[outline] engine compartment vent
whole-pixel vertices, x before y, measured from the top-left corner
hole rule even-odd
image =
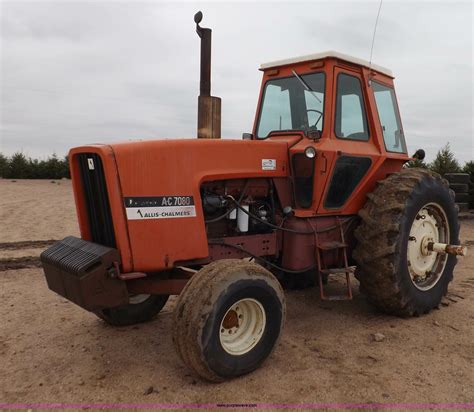
[[[113,248],[116,247],[116,243],[106,183],[102,161],[99,155],[92,153],[82,153],[77,155],[80,171],[87,210],[91,237],[91,241],[95,243]]]

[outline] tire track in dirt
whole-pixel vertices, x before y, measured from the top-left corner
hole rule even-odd
[[[29,268],[37,268],[42,266],[39,257],[33,256],[25,256],[27,257],[14,258],[4,259],[0,259],[0,272],[9,270],[13,270]]]
[[[41,248],[49,246],[56,242],[58,240],[40,240],[38,241],[22,241],[12,242],[0,243],[0,250],[17,250],[22,249]]]
[[[23,256],[16,258],[17,257],[0,258],[0,272],[10,270],[15,270],[29,268],[36,268],[41,267],[41,262],[38,256]],[[26,249],[43,248],[51,245],[58,240],[40,240],[38,241],[23,241],[0,243],[0,251],[10,251]]]

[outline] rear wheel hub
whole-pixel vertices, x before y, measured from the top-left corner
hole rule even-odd
[[[412,282],[419,289],[424,291],[432,288],[439,280],[446,264],[447,256],[429,250],[428,244],[440,242],[445,243],[449,243],[449,224],[445,213],[439,204],[429,203],[421,208],[418,212],[411,226],[407,248],[407,263]]]

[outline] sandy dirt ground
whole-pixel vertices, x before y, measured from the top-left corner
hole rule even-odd
[[[247,376],[217,385],[204,382],[188,371],[180,362],[173,348],[170,333],[174,298],[152,322],[124,328],[110,327],[94,316],[48,290],[41,268],[0,271],[0,402],[69,402],[197,403],[220,402],[230,403],[377,402],[389,403],[412,402],[474,402],[474,220],[464,220],[462,224],[462,240],[472,248],[470,256],[460,259],[450,291],[439,310],[419,318],[401,319],[379,314],[357,291],[352,302],[321,302],[317,288],[287,292],[288,315],[285,329],[278,347],[262,368]],[[38,256],[43,249],[29,243],[10,248],[3,246],[8,242],[50,240],[78,234],[70,181],[0,181],[0,244],[0,259],[16,259],[26,256]],[[386,337],[377,343],[373,337],[378,332]]]

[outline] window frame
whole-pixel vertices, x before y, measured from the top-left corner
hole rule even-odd
[[[324,197],[322,204],[325,210],[337,210],[341,209],[345,206],[356,191],[365,177],[366,177],[374,162],[371,156],[365,155],[343,154],[337,157],[334,163],[332,173],[327,182],[325,190]],[[330,190],[336,173],[337,167],[337,163],[340,159],[345,157],[351,159],[360,159],[369,160],[368,166],[364,173],[353,188],[348,194],[342,204],[338,206],[329,206],[327,203]]]
[[[264,137],[258,137],[258,131],[261,119],[262,112],[263,106],[264,101],[268,83],[275,80],[280,80],[293,78],[297,81],[300,81],[293,75],[291,76],[279,77],[275,78],[267,79],[263,86],[263,90],[258,109],[258,116],[255,128],[255,140],[264,140],[270,138],[272,133],[291,132],[300,132],[307,133],[302,129],[291,129],[277,130],[271,131]],[[326,115],[327,95],[328,92],[327,87],[327,77],[325,71],[314,71],[316,72],[299,73],[297,74],[301,77],[308,75],[317,74],[323,74],[324,86],[323,111],[322,121],[323,119],[323,126],[320,132],[322,134],[324,130],[326,122],[325,119]]]
[[[370,88],[371,88],[377,113],[378,122],[382,135],[381,135],[384,145],[385,151],[389,153],[400,154],[407,154],[408,150],[403,126],[399,109],[398,101],[394,87],[383,82],[379,80],[375,80],[371,79],[370,82]],[[388,150],[383,131],[382,124],[380,117],[379,109],[377,104],[377,100],[375,96],[375,92],[372,86],[373,83],[377,83],[377,84],[386,88],[390,90],[395,98],[395,108],[394,112],[400,126],[400,129],[402,133],[402,146],[404,149],[404,151],[398,151]]]
[[[333,131],[336,138],[341,140],[361,142],[365,143],[371,141],[371,132],[367,114],[366,105],[366,99],[364,95],[364,90],[361,84],[363,84],[359,75],[345,72],[341,70],[337,74],[335,79],[336,83],[336,88],[334,98],[334,123],[333,125],[334,129]],[[339,90],[339,76],[344,75],[355,78],[359,83],[361,92],[362,100],[362,105],[363,113],[365,120],[365,124],[367,127],[367,139],[357,139],[345,137],[342,137],[337,134],[337,129],[336,125],[337,119],[337,112],[338,106],[337,102]]]

